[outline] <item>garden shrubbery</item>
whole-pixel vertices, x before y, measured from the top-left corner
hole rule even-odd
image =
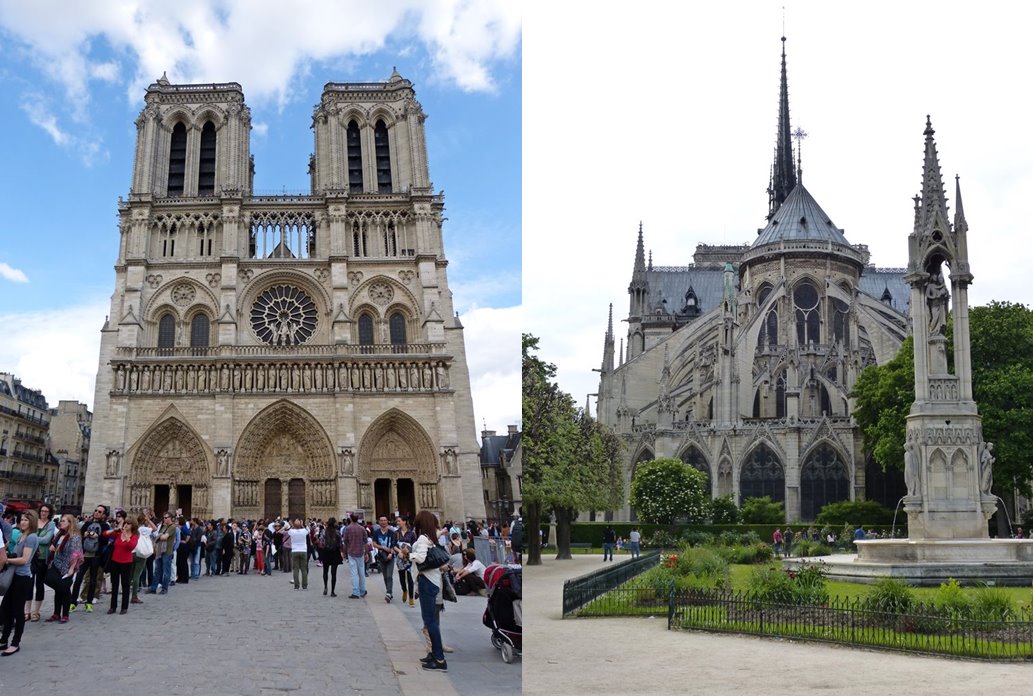
[[[862,600],[862,608],[868,611],[890,613],[908,613],[916,603],[914,593],[910,586],[903,582],[889,577],[879,579],[873,586],[872,591]]]
[[[824,556],[833,554],[833,549],[826,544],[818,541],[804,539],[793,543],[791,551],[795,555],[799,557]]]
[[[750,575],[748,589],[754,599],[765,602],[794,605],[821,605],[827,603],[829,598],[826,582],[827,571],[819,564],[806,564],[796,571],[785,570],[777,563],[755,569]]]

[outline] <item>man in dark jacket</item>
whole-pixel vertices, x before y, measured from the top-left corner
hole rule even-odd
[[[518,565],[522,565],[522,553],[524,542],[524,530],[522,522],[519,516],[514,516],[510,529],[510,541],[514,556],[514,564]]]
[[[603,544],[604,562],[608,561],[613,561],[613,555],[616,538],[615,532],[612,526],[608,524],[603,531]]]
[[[103,561],[108,540],[102,533],[110,529],[107,519],[109,514],[109,508],[105,505],[97,505],[91,518],[82,525],[81,534],[82,538],[84,559],[77,574],[72,591],[73,601],[77,602],[84,579],[89,574],[89,578],[85,592],[85,610],[91,613],[94,598],[103,576]]]

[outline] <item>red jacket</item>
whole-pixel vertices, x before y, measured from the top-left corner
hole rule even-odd
[[[139,534],[133,534],[128,541],[123,540],[121,530],[111,530],[104,532],[104,535],[113,539],[114,545],[111,560],[117,563],[133,563],[134,559],[134,550],[139,538]]]

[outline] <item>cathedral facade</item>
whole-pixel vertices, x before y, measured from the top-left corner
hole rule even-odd
[[[627,338],[615,346],[612,305],[604,344],[597,417],[621,435],[626,445],[628,483],[638,462],[660,457],[679,458],[705,473],[713,496],[730,496],[740,503],[747,498],[765,496],[784,503],[788,521],[812,520],[826,503],[866,497],[866,466],[861,434],[852,419],[851,391],[862,369],[892,359],[909,330],[910,288],[904,280],[906,269],[873,267],[866,246],[849,242],[804,186],[791,143],[785,54],[783,45],[778,128],[766,223],[751,244],[739,246],[697,246],[693,263],[686,266],[656,266],[646,257],[644,235],[640,224],[629,293]],[[626,506],[615,518],[634,521],[636,513]]]
[[[256,197],[252,191],[254,165],[250,152],[250,112],[239,83],[174,85],[164,78],[149,86],[139,119],[131,189],[127,200],[119,199],[120,241],[110,314],[103,328],[85,502],[135,508],[176,509],[197,517],[331,517],[358,510],[367,516],[427,509],[453,520],[481,513],[479,459],[462,326],[453,310],[442,237],[443,196],[432,191],[424,135],[424,114],[410,82],[394,72],[386,82],[327,84],[313,114],[314,152],[309,160],[310,194]]]

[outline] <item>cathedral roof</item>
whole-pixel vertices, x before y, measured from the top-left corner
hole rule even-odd
[[[752,245],[753,248],[782,241],[801,240],[833,243],[850,246],[841,229],[837,228],[804,186],[799,182],[774,214]]]

